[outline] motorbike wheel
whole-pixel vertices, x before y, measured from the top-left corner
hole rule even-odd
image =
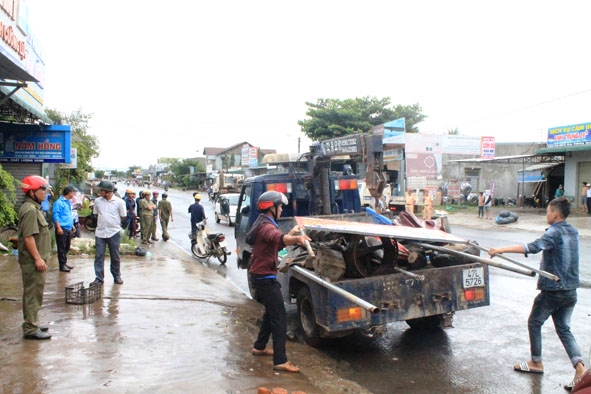
[[[227,256],[226,249],[225,247],[221,249],[221,253],[217,255],[217,257],[220,263],[223,265],[227,262]]]
[[[84,224],[85,229],[90,232],[94,232],[96,230],[97,224],[97,218],[93,216],[88,218],[87,219]]]
[[[209,255],[201,252],[199,249],[198,243],[197,242],[193,242],[191,246],[191,251],[193,255],[199,259],[205,259],[209,257]]]

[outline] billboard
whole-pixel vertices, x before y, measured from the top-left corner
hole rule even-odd
[[[548,130],[547,147],[558,146],[579,145],[591,143],[591,123],[581,123],[572,125],[549,128]]]
[[[0,123],[0,162],[39,163],[65,163],[70,164],[71,160],[71,130],[69,125],[56,125],[48,126],[16,124]]]

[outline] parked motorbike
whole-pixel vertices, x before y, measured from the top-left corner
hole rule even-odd
[[[208,259],[212,256],[216,257],[222,265],[226,263],[228,255],[232,253],[227,250],[226,238],[224,233],[209,233],[205,226],[205,220],[196,224],[197,230],[195,238],[194,239],[192,233],[188,233],[191,240],[191,250],[193,255],[199,259]]]

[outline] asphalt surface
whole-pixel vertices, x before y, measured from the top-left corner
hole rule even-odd
[[[263,309],[229,281],[205,266],[172,243],[159,242],[150,247],[151,257],[124,256],[122,263],[123,285],[115,285],[108,271],[108,260],[105,269],[107,273],[102,298],[86,306],[65,303],[65,287],[84,280],[86,286],[94,279],[93,258],[84,255],[69,258],[75,269],[69,273],[60,273],[55,257],[50,261],[43,308],[40,313],[41,322],[48,325],[53,338],[47,341],[23,340],[20,326],[22,322],[20,270],[15,256],[0,256],[0,386],[5,393],[81,393],[108,392],[129,393],[142,392],[165,393],[189,392],[204,393],[257,393],[258,387],[283,388],[289,393],[299,391],[307,393],[367,393],[362,387],[337,375],[338,362],[312,348],[295,341],[288,342],[288,357],[303,370],[299,374],[279,373],[272,370],[272,358],[251,356],[250,352]],[[542,231],[547,227],[544,210],[514,210],[519,216],[518,222],[503,226],[531,231]],[[472,211],[458,210],[450,214],[450,223],[485,229],[499,226],[493,220],[479,219]],[[591,216],[575,213],[568,221],[579,228],[582,237],[591,237]]]

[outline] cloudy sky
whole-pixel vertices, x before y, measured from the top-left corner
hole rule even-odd
[[[68,113],[77,109],[93,114],[90,132],[99,138],[102,156],[94,162],[97,167],[126,169],[132,165],[148,166],[160,157],[192,157],[201,154],[205,146],[225,147],[245,141],[282,152],[298,152],[298,138],[305,152],[310,142],[301,132],[296,122],[305,118],[306,102],[315,102],[319,98],[390,97],[393,104],[411,105],[418,102],[429,119],[419,125],[420,132],[441,133],[457,128],[461,134],[495,136],[498,142],[545,140],[548,127],[591,122],[591,60],[589,24],[591,1],[449,1],[431,0],[383,1],[315,0],[283,1],[119,0],[91,1],[69,0],[28,0],[32,25],[43,48],[46,65],[45,106]]]

